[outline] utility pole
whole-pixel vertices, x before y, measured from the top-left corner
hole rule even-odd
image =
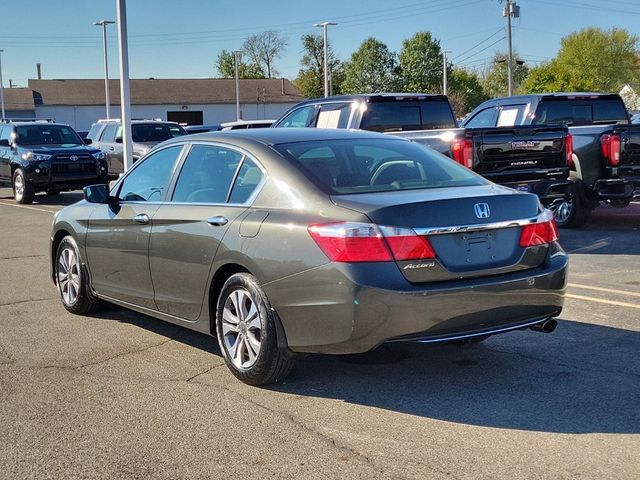
[[[5,106],[4,93],[4,89],[2,77],[2,70],[1,55],[4,50],[0,50],[0,94],[1,114],[1,118],[4,119],[5,117]]]
[[[239,65],[241,58],[242,51],[234,51],[234,63],[235,79],[236,101],[236,119],[238,122],[241,118],[240,103],[239,78]]]
[[[328,26],[334,26],[338,23],[328,22],[323,22],[312,25],[315,27],[323,27],[323,60],[324,92],[324,96],[325,98],[329,96],[330,89],[329,86],[328,59]]]
[[[503,10],[503,17],[507,17],[508,55],[508,96],[513,96],[513,60],[512,37],[512,30],[511,17],[519,18],[520,14],[520,7],[511,0],[506,0],[506,4]]]
[[[103,53],[104,59],[105,81],[105,93],[106,115],[106,119],[110,119],[110,101],[109,82],[108,61],[107,42],[106,29],[107,25],[116,23],[114,21],[106,20],[101,20],[93,23],[93,25],[98,26],[102,26],[103,34]]]
[[[451,51],[445,50],[442,51],[443,59],[443,95],[447,95],[448,91],[448,87],[447,68],[447,53],[451,53]]]
[[[116,0],[117,22],[118,30],[119,52],[120,85],[121,101],[121,122],[122,132],[124,172],[128,171],[132,164],[133,151],[132,147],[131,126],[131,108],[128,55],[127,20],[126,19],[126,0]]]

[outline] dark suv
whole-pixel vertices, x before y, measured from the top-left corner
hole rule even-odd
[[[102,150],[106,154],[109,176],[118,177],[124,170],[122,136],[122,127],[119,119],[110,119],[108,120],[100,120],[91,127],[87,137],[92,140],[94,145]],[[133,159],[134,162],[144,155],[154,146],[166,140],[188,134],[178,123],[158,120],[132,120],[132,131]]]
[[[92,184],[106,183],[108,181],[105,154],[98,149],[87,145],[90,141],[83,141],[70,126],[46,121],[34,121],[30,122],[6,122],[0,125],[0,181],[12,183],[15,201],[25,205],[32,202],[36,193],[42,191],[51,196],[65,190],[76,190]]]

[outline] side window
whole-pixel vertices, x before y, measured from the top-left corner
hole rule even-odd
[[[5,127],[0,127],[0,140],[7,140],[11,141],[11,136],[12,128],[9,126],[3,126]]]
[[[320,106],[320,110],[317,118],[316,125],[317,128],[327,128],[331,129],[340,128],[348,128],[348,122],[352,109],[352,103],[333,103],[331,104],[324,104]]]
[[[124,201],[160,201],[169,183],[174,166],[182,148],[182,145],[165,148],[148,156],[141,162],[136,164],[136,168],[128,174],[120,185],[118,197]]]
[[[221,147],[205,145],[193,145],[185,160],[174,190],[172,201],[177,202],[200,203],[225,203],[237,169],[243,155],[236,151]]]
[[[495,126],[495,107],[492,107],[482,110],[472,117],[469,121],[465,122],[465,127],[474,128],[492,127]]]
[[[109,124],[104,128],[100,141],[105,142],[114,142],[115,140],[116,134],[116,130],[118,126],[117,124]]]
[[[229,202],[236,204],[243,204],[247,202],[263,179],[264,175],[261,169],[250,159],[245,157],[234,184],[232,190]]]
[[[527,105],[521,104],[519,105],[511,105],[503,106],[499,111],[496,127],[508,126],[520,125],[522,122],[525,109]]]
[[[302,107],[295,110],[285,117],[282,121],[278,123],[277,127],[291,128],[294,127],[307,127],[310,123],[313,117],[315,105],[307,105],[309,106]]]
[[[101,129],[102,125],[98,123],[94,124],[93,124],[89,131],[87,135],[87,138],[92,139],[90,140],[96,141],[97,138]]]

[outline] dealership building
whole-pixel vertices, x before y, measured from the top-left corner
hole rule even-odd
[[[234,79],[131,79],[130,83],[132,118],[169,120],[187,124],[214,124],[236,120],[236,95]],[[68,124],[78,130],[88,130],[95,121],[106,117],[104,80],[96,79],[29,79],[27,88],[5,88],[6,117],[31,118],[49,118],[61,123]],[[240,106],[242,119],[275,119],[290,107],[304,99],[301,93],[288,79],[240,79]],[[120,118],[120,95],[119,80],[110,80],[111,118]]]

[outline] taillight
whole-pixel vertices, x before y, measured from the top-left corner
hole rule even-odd
[[[543,222],[526,225],[522,229],[520,237],[520,247],[529,247],[539,245],[548,244],[559,239],[558,232],[555,219],[551,219]]]
[[[616,166],[620,164],[621,151],[621,140],[619,134],[606,134],[601,136],[601,146],[603,155],[608,164],[612,166]]]
[[[573,166],[573,137],[571,134],[567,134],[565,143],[566,147],[566,164],[571,167]]]
[[[466,167],[472,170],[473,164],[473,143],[471,139],[465,138],[457,138],[453,140],[452,147],[452,151],[453,159],[457,162]]]
[[[418,236],[412,229],[393,227],[382,227],[372,224],[349,222],[339,222],[341,223],[318,224],[309,226],[308,230],[312,238],[331,261],[352,263],[361,262],[376,262],[410,260],[430,258],[435,258],[435,253],[425,236]]]

